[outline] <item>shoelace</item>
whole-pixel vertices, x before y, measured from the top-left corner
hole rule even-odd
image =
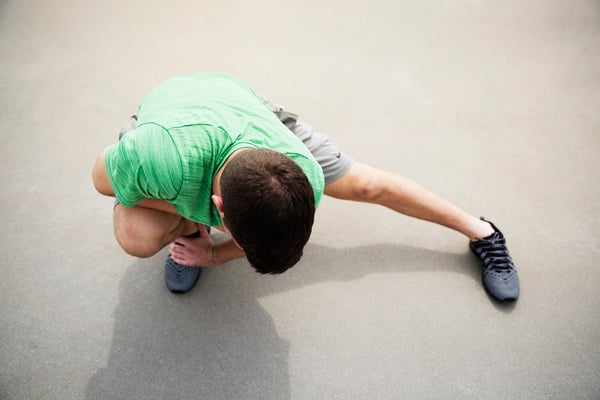
[[[513,271],[514,267],[511,258],[505,245],[505,239],[500,234],[496,233],[490,238],[483,241],[478,249],[479,254],[483,257],[485,268],[500,273]]]

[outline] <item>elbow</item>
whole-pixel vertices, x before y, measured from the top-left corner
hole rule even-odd
[[[95,174],[93,174],[92,181],[93,179],[93,184],[96,191],[101,194],[107,196],[114,196],[114,192],[112,191],[112,187],[109,189],[105,183],[100,181],[97,179]]]
[[[108,196],[114,196],[114,191],[110,183],[104,162],[104,158],[105,150],[99,156],[96,161],[93,168],[92,173],[92,180],[94,187],[98,193]]]

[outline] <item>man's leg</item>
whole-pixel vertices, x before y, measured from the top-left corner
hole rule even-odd
[[[347,155],[343,153],[324,135],[315,131],[312,126],[299,120],[297,115],[286,110],[281,106],[262,97],[264,104],[273,111],[278,117],[307,147],[322,167],[325,177],[325,194],[337,198],[379,204],[406,215],[443,225],[464,234],[472,240],[484,238],[494,232],[491,225],[468,214],[459,208],[408,179],[398,175],[355,162]]]
[[[464,234],[472,240],[480,239],[488,236],[494,232],[490,224],[474,217],[458,207],[429,191],[412,181],[399,175],[355,162],[344,175],[325,187],[325,194],[339,199],[359,201],[382,205],[406,215],[442,225]]]
[[[470,249],[477,255],[483,266],[482,279],[484,287],[498,300],[515,300],[519,295],[520,288],[518,276],[507,248],[503,234],[491,223],[478,219],[405,177],[355,162],[331,143],[327,137],[317,132],[309,125],[301,122],[296,115],[271,102],[264,102],[279,118],[309,149],[323,170],[325,178],[325,194],[337,198],[379,204],[406,215],[439,224],[458,231],[470,239]]]
[[[483,266],[482,281],[486,290],[499,300],[515,300],[519,297],[520,287],[518,276],[507,248],[504,236],[494,225],[486,221],[477,219],[451,203],[430,192],[407,178],[362,164],[354,163],[342,177],[326,185],[324,193],[336,198],[366,202],[382,205],[400,213],[442,225],[462,233],[471,239],[470,248],[479,258]]]
[[[151,257],[168,244],[183,236],[187,238],[198,238],[200,234],[196,224],[178,215],[173,206],[163,200],[145,199],[136,206],[132,207],[125,207],[117,201],[114,207],[113,216],[115,237],[123,249],[131,255],[139,257]],[[165,265],[165,284],[172,292],[181,293],[189,291],[195,284],[201,273],[201,267],[190,267],[178,264],[169,253]],[[119,140],[128,132],[136,128],[137,124],[137,115],[133,114],[120,131]],[[175,242],[175,244],[181,246],[182,244]]]
[[[195,223],[174,214],[149,208],[138,206],[128,208],[117,203],[114,210],[114,227],[117,240],[125,251],[131,255],[139,257],[151,257],[168,244],[181,237],[196,238],[200,236],[198,229]],[[189,291],[199,279],[202,269],[201,267],[190,267],[178,264],[169,254],[165,263],[165,282],[168,289],[175,293],[183,293]]]
[[[177,215],[166,212],[140,206],[130,207],[126,207],[118,203],[114,208],[113,217],[115,236],[122,248],[129,254],[138,257],[151,257],[159,251],[165,246],[177,238],[197,231],[195,224]]]
[[[120,245],[128,254],[139,257],[151,257],[166,245],[179,237],[197,232],[195,224],[181,217],[172,206],[163,200],[145,199],[135,207],[124,207],[117,201],[114,206],[113,217],[115,236]],[[122,127],[119,134],[119,141],[126,133],[137,128],[137,113],[133,114]]]

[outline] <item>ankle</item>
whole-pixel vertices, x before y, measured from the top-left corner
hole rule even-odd
[[[186,219],[182,219],[182,230],[180,236],[187,237],[185,236],[191,235],[197,232],[198,230],[196,223]]]
[[[471,241],[477,241],[486,238],[494,233],[494,229],[491,224],[483,220],[478,219],[475,224],[474,224],[470,234],[468,235]]]

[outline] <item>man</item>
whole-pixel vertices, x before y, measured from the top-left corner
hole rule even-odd
[[[483,267],[482,284],[498,300],[516,300],[519,294],[519,280],[501,232],[489,221],[478,219],[406,178],[356,162],[340,151],[324,136],[298,120],[297,116],[257,96],[248,85],[232,77],[218,72],[172,77],[152,91],[141,104],[119,141],[102,152],[96,161],[93,172],[94,184],[99,193],[117,198],[114,213],[115,236],[125,251],[137,257],[150,257],[170,243],[165,270],[166,284],[172,292],[190,291],[200,275],[201,267],[221,264],[244,255],[260,273],[282,273],[297,262],[310,235],[316,209],[323,193],[336,198],[380,204],[400,213],[439,224],[460,232],[470,238],[470,248],[480,259]],[[211,241],[208,230],[211,226],[229,233],[231,240],[216,245]]]

